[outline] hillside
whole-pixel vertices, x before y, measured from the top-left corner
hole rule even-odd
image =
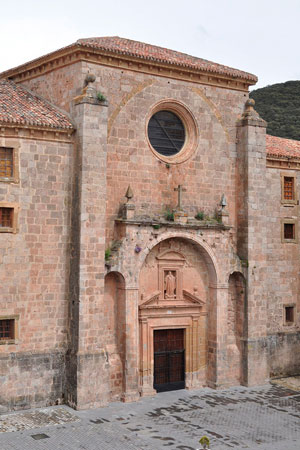
[[[300,140],[300,81],[288,81],[288,82],[271,85],[261,89],[253,90],[250,94],[250,98],[254,99],[256,103],[255,108],[262,118],[267,121],[268,125],[267,129],[267,133],[276,136],[293,139]]]

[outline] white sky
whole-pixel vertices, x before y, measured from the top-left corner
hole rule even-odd
[[[259,78],[258,87],[300,78],[299,36],[300,24],[300,0],[152,0],[148,2],[140,0],[22,0],[0,0],[0,72],[75,42],[79,38],[102,36],[119,36],[173,49],[256,74]]]

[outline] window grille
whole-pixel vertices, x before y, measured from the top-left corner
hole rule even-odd
[[[0,227],[11,228],[13,227],[13,208],[0,207]]]
[[[0,178],[9,178],[13,177],[13,149],[11,148],[0,147]]]
[[[284,177],[284,199],[287,200],[294,200],[294,178],[292,177]]]
[[[295,224],[289,223],[285,223],[284,226],[284,239],[293,240],[295,239]]]
[[[15,337],[15,330],[14,332],[15,327],[14,324],[15,320],[13,319],[3,319],[1,320],[0,321],[0,340],[13,340]]]

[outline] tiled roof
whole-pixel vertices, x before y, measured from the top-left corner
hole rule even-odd
[[[75,43],[81,46],[88,47],[97,49],[130,56],[146,60],[157,62],[170,64],[185,67],[189,69],[197,69],[206,72],[239,78],[253,82],[257,82],[257,77],[249,73],[245,72],[212,62],[207,60],[191,56],[187,54],[164,48],[115,36],[113,37],[99,37],[80,39]]]
[[[6,79],[2,79],[0,82],[0,123],[6,123],[20,125],[28,125],[64,129],[72,129],[74,128],[69,118],[61,112],[57,108],[26,89],[23,85],[16,85],[13,81]]]
[[[267,135],[266,138],[266,148],[268,156],[283,157],[300,158],[300,141],[283,138]]]

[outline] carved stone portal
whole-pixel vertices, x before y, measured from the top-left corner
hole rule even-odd
[[[206,265],[200,253],[191,243],[176,239],[170,239],[154,248],[146,260],[141,272],[140,285],[139,317],[140,329],[140,382],[142,395],[154,395],[153,386],[154,360],[153,338],[154,330],[179,328],[184,330],[185,350],[185,382],[187,388],[197,388],[206,384],[206,304],[208,296],[209,277]]]

